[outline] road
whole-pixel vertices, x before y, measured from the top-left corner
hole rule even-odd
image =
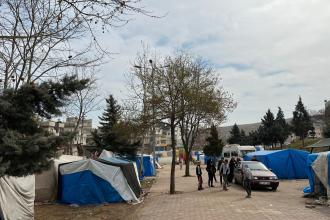
[[[197,191],[197,181],[196,177],[183,177],[184,170],[177,170],[176,177],[176,189],[179,193],[175,195],[168,195],[169,185],[170,168],[167,164],[158,174],[157,182],[153,186],[149,195],[146,199],[127,219],[152,220],[172,220],[176,219],[180,220],[215,219],[235,220],[266,219],[282,219],[280,220],[302,219],[306,220],[310,219],[321,220],[330,219],[330,208],[322,207],[317,207],[313,209],[305,207],[306,198],[302,198],[302,188],[308,184],[307,180],[281,181],[280,185],[277,191],[273,192],[269,190],[261,190],[253,191],[251,199],[245,198],[245,192],[240,186],[232,185],[228,191],[222,191],[218,182],[215,188],[209,188],[205,185],[207,176],[205,170],[203,174],[205,190],[201,191]],[[194,174],[194,167],[191,167],[191,173]]]

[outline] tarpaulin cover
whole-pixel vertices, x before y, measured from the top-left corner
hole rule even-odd
[[[0,178],[0,219],[2,218],[5,220],[17,220],[15,219],[24,220],[29,220],[34,219],[34,209],[35,187],[35,179],[34,175],[23,177],[9,177],[7,176]]]
[[[261,162],[267,167],[273,171],[280,179],[308,179],[307,168],[307,164],[308,152],[299,150],[289,149],[285,150],[269,151],[259,151],[250,153],[244,156],[244,160],[250,160],[254,157]]]
[[[328,172],[330,165],[330,158],[329,160],[330,155],[330,151],[326,152],[318,153],[315,153],[308,155],[307,163],[308,169],[307,167],[307,172],[310,185],[310,192],[314,192],[314,188],[315,184],[314,179],[315,181],[315,174],[325,187],[326,186],[328,193],[330,190],[330,173]]]
[[[113,157],[114,156],[113,152],[105,150],[102,150],[101,154],[100,154],[99,158],[108,157]]]
[[[139,182],[138,172],[134,165],[134,163],[127,160],[117,158],[113,157],[102,157],[104,158],[99,158],[98,161],[114,166],[120,167],[129,185],[134,192],[137,197],[140,197],[141,189],[140,180]]]
[[[79,204],[83,205],[90,204],[96,204],[118,202],[124,201],[137,203],[140,202],[130,187],[120,167],[113,166],[94,160],[89,159],[87,160],[83,160],[61,165],[59,166],[60,174],[60,201],[69,204]]]
[[[80,160],[83,160],[83,157],[68,155],[62,155],[58,158],[54,159],[54,160],[49,169],[50,170],[43,171],[42,173],[38,174],[35,175],[35,201],[38,202],[44,202],[53,201],[57,200],[58,180],[58,168],[60,164],[62,164]]]
[[[142,179],[145,176],[155,176],[156,172],[155,173],[155,168],[153,164],[153,157],[150,155],[143,155],[143,164]],[[137,156],[136,161],[137,166],[139,171],[140,174],[141,172],[140,170],[141,166],[141,156]]]

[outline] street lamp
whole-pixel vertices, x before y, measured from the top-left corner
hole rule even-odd
[[[324,100],[325,107],[324,112],[325,123],[326,123],[327,117],[327,112],[328,100]]]
[[[0,95],[4,94],[3,93],[3,88],[4,90],[3,83],[3,79],[0,78]]]
[[[149,142],[152,148],[153,160],[154,167],[156,167],[156,155],[155,151],[156,139],[155,122],[155,107],[153,103],[152,108],[152,121],[151,138],[150,136]],[[149,62],[151,66],[151,72],[152,82],[152,99],[154,99],[154,69],[153,60],[151,59],[149,59]],[[135,68],[142,69],[150,69],[150,68],[144,67],[138,65],[134,65]],[[142,153],[143,155],[143,150]]]

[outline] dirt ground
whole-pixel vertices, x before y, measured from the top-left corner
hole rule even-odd
[[[109,220],[107,219],[115,220],[119,220],[135,218],[135,211],[143,204],[138,204],[134,205],[125,203],[110,204],[102,205],[94,206],[96,205],[86,206],[74,206],[58,204],[54,203],[55,204],[45,204],[35,205],[35,220],[98,220]],[[141,182],[142,189],[148,194],[152,185],[155,180],[153,177]]]
[[[107,219],[120,220],[129,218],[129,214],[134,213],[134,211],[137,207],[137,206],[121,203],[119,204],[114,204],[98,206],[93,206],[73,207],[65,205],[53,204],[55,205],[47,205],[35,206],[35,219],[38,220],[79,220],[83,219],[90,220],[103,220]]]
[[[244,191],[241,186],[233,184],[227,192],[223,191],[218,182],[213,189],[205,186],[207,176],[204,168],[204,185],[205,189],[201,191],[197,191],[197,182],[196,177],[183,177],[185,171],[177,168],[176,175],[176,188],[180,193],[173,195],[169,195],[169,182],[170,166],[165,166],[158,174],[156,182],[152,187],[149,194],[141,204],[135,205],[129,205],[124,203],[99,206],[92,206],[74,207],[63,205],[44,205],[35,207],[35,219],[55,220],[60,219],[69,220],[88,219],[86,220],[94,219],[99,220],[104,219],[119,220],[166,220],[170,219],[189,220],[201,219],[248,220],[252,219],[296,220],[300,219],[307,220],[326,220],[330,219],[330,207],[316,206],[312,208],[306,207],[306,202],[313,200],[302,197],[302,189],[308,185],[308,180],[303,180],[281,181],[278,190],[274,192],[270,190],[254,190],[252,194],[252,199],[246,199]],[[193,175],[195,166],[191,166],[191,172]]]

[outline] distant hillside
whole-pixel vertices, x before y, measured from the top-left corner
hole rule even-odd
[[[238,125],[239,128],[244,130],[246,133],[247,134],[252,131],[256,131],[261,124],[262,123],[253,123],[251,124],[246,124]],[[230,134],[230,132],[233,126],[225,126],[227,127],[222,127],[218,128],[219,135],[223,140],[227,140],[229,138]]]
[[[199,134],[195,142],[196,149],[198,149],[206,144],[206,139],[209,135],[209,129],[207,128],[202,128],[204,129],[200,129]],[[225,142],[226,142],[230,135],[230,132],[232,128],[232,126],[226,126],[222,127],[219,127],[218,130],[220,138]],[[248,136],[249,132],[257,130],[258,128],[261,124],[261,122],[257,123],[245,124],[242,124],[238,125],[239,128],[244,130]],[[315,128],[322,128],[322,127],[324,123],[324,116],[320,115],[315,115],[311,117]],[[286,119],[287,123],[291,123],[292,118],[288,118],[290,119]]]
[[[257,123],[245,124],[242,124],[238,125],[239,128],[244,130],[246,134],[249,134],[249,132],[257,130],[258,128],[261,124],[261,122]],[[229,137],[230,136],[230,132],[233,126],[227,126],[223,127],[219,127],[218,129],[219,135],[222,139],[226,141]],[[311,117],[315,128],[320,128],[323,126],[324,122],[324,116],[316,115],[315,115]],[[291,123],[292,119],[293,118],[288,118],[290,119],[286,119],[287,123]]]

